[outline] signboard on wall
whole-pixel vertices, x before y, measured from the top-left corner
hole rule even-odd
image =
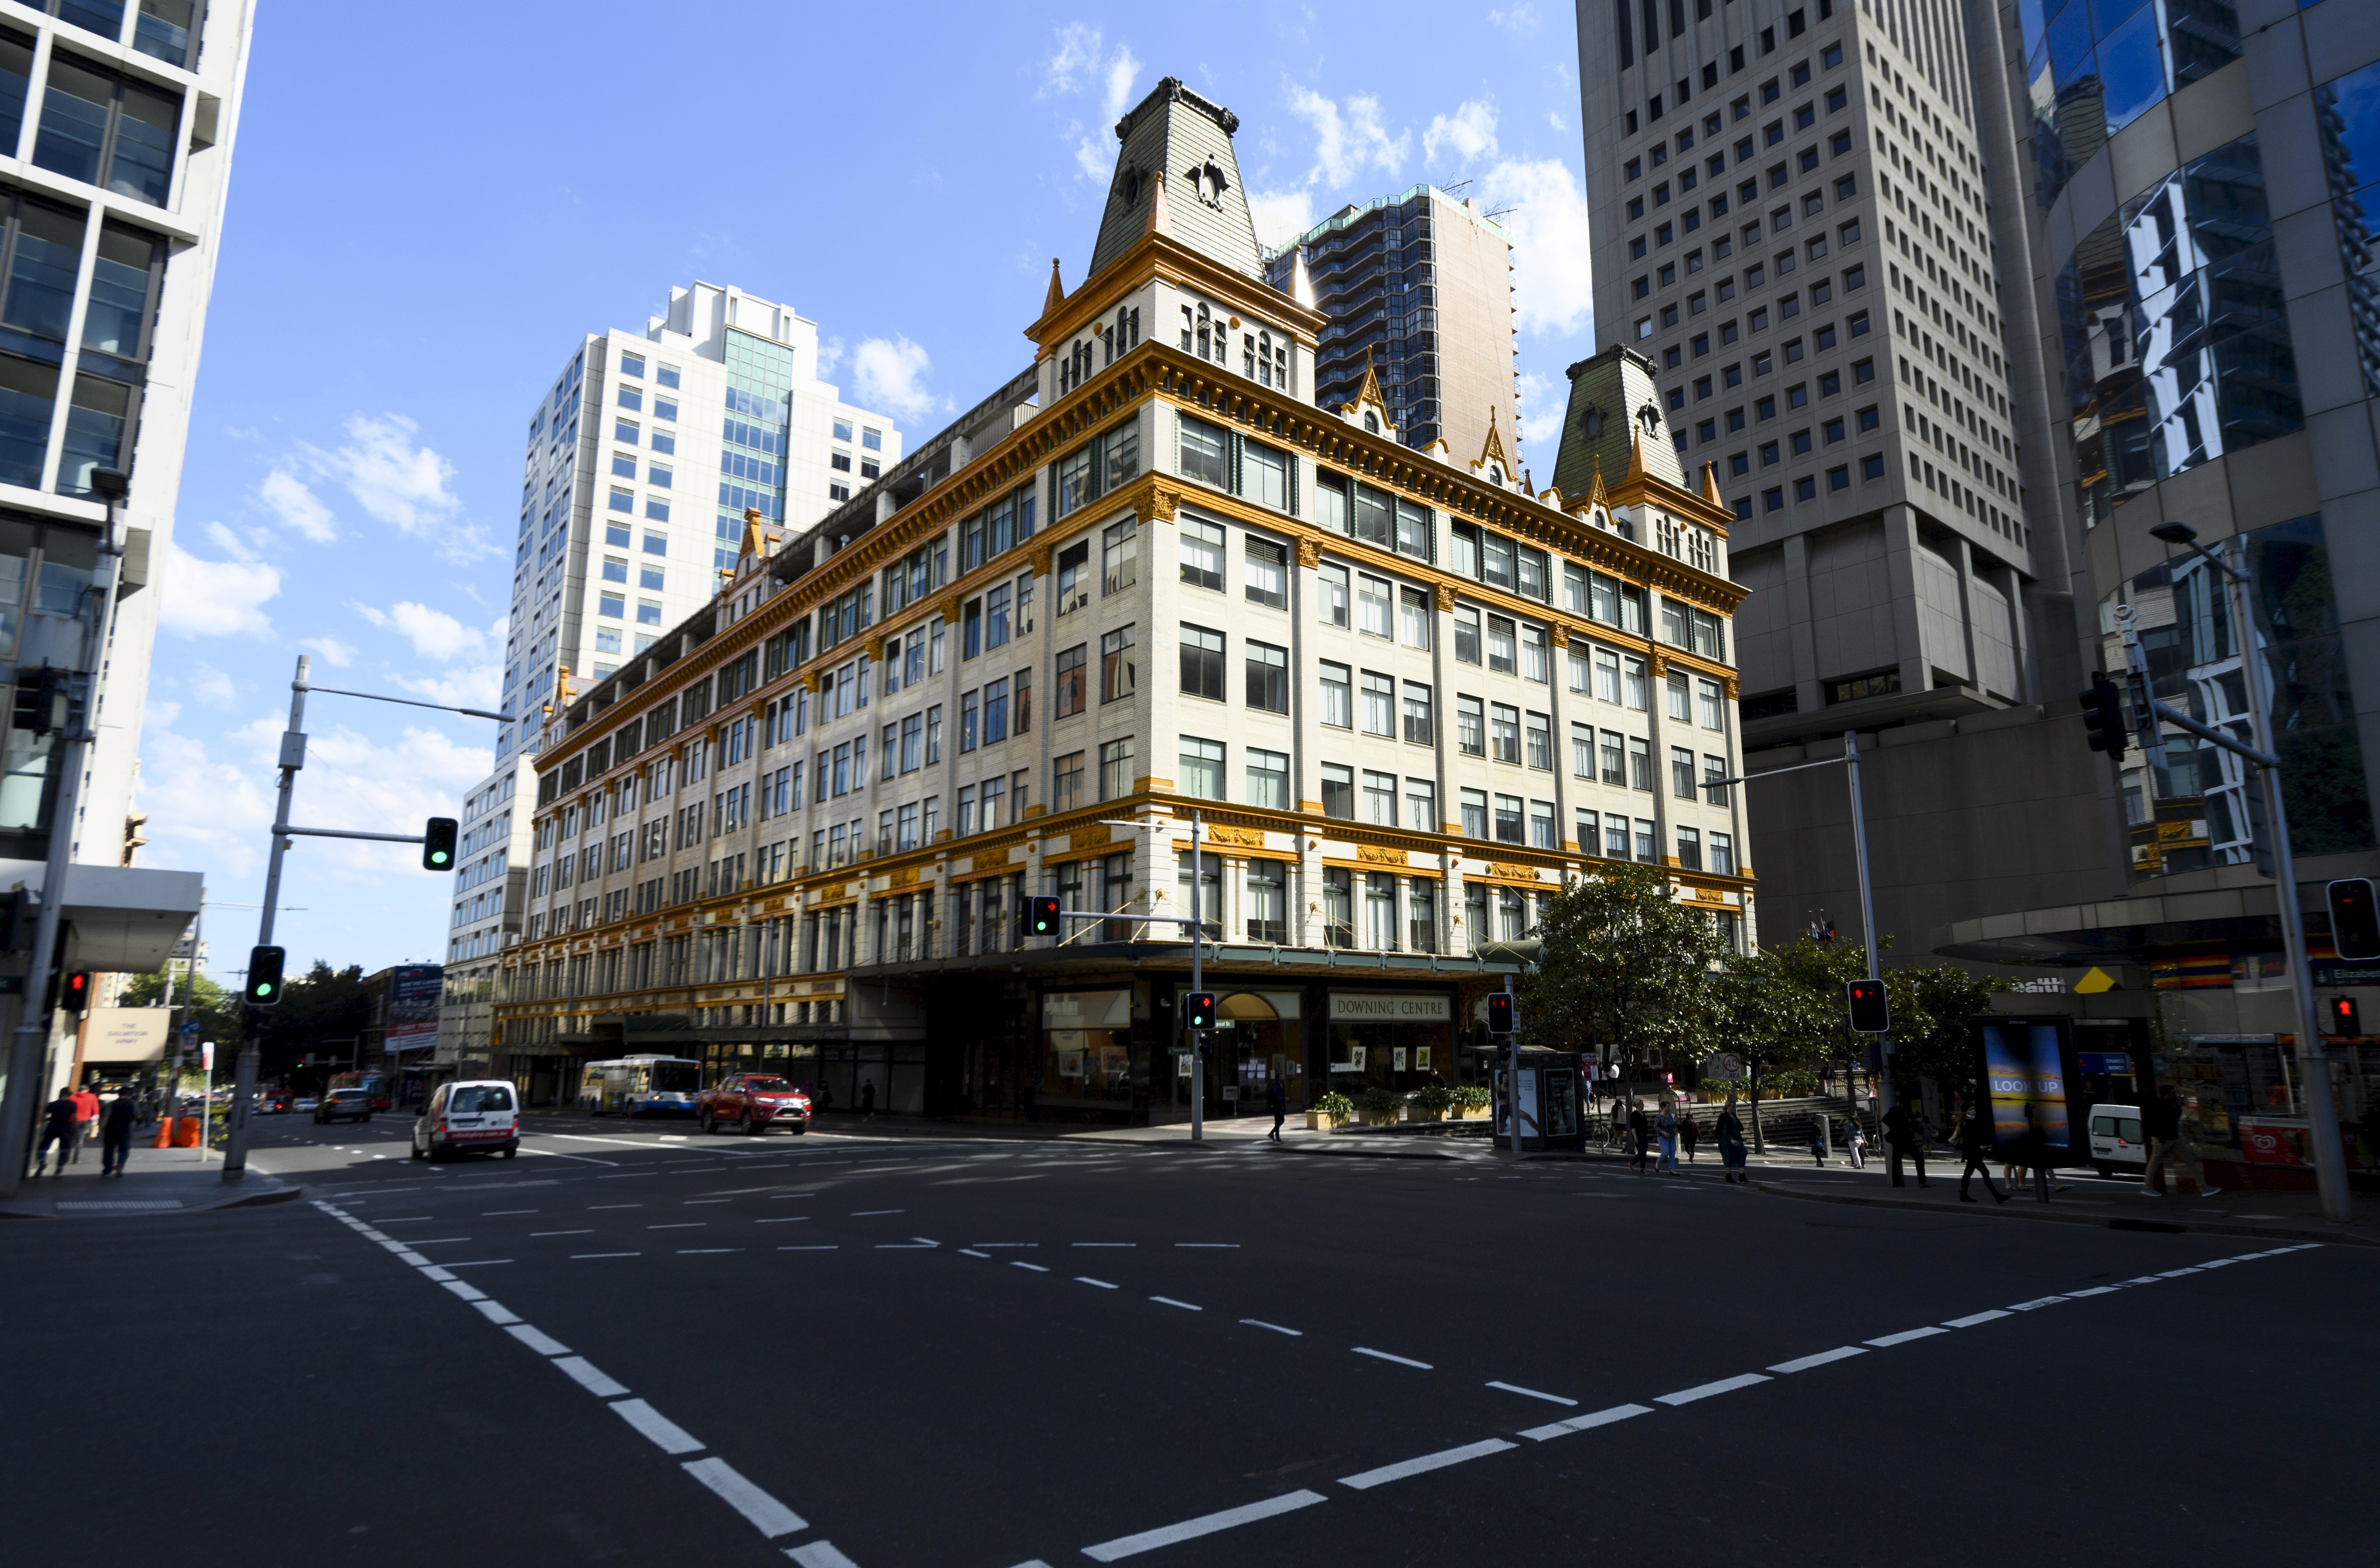
[[[1332,991],[1328,998],[1331,1021],[1416,1023],[1450,1023],[1452,1014],[1451,999],[1444,995],[1400,993],[1369,993]]]
[[[161,1007],[100,1007],[90,1010],[83,1057],[86,1063],[136,1064],[163,1060],[172,1010]]]
[[[390,979],[390,998],[385,1027],[387,1048],[393,1050],[433,1043],[438,1031],[443,988],[443,966],[404,966],[395,968]]]
[[[2068,1084],[2080,1082],[2066,1017],[1993,1017],[1977,1020],[1974,1026],[1979,1075],[1986,1088],[1996,1158],[2027,1167],[2088,1163],[2087,1150],[2077,1150],[2079,1118],[2068,1100]]]

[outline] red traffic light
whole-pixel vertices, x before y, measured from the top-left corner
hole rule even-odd
[[[2328,999],[2327,1009],[2331,1033],[2344,1037],[2360,1037],[2362,1033],[2356,1001],[2350,996],[2341,995]]]
[[[2380,891],[2370,878],[2349,878],[2331,881],[2326,888],[2334,945],[2338,956],[2353,962],[2380,958]]]
[[[1183,999],[1184,1015],[1184,1027],[1190,1029],[1207,1029],[1214,1027],[1216,1011],[1215,993],[1197,991],[1185,993]]]
[[[1510,992],[1493,992],[1487,998],[1488,1029],[1494,1034],[1510,1035],[1517,1031],[1517,1014],[1514,996]]]
[[[1884,983],[1879,978],[1864,978],[1847,982],[1846,989],[1850,1028],[1856,1032],[1876,1034],[1888,1032],[1891,1027]]]
[[[85,1013],[91,1004],[91,977],[88,971],[75,971],[66,975],[62,979],[59,1005],[66,1010],[78,1014]]]
[[[1038,895],[1026,899],[1025,922],[1026,934],[1037,936],[1053,936],[1059,933],[1061,927],[1061,902],[1056,896]]]

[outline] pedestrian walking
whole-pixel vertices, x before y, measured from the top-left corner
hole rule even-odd
[[[78,1163],[81,1143],[92,1140],[97,1133],[101,1104],[98,1096],[86,1086],[76,1088],[72,1096],[77,1108],[77,1143],[73,1157]]]
[[[63,1091],[45,1107],[42,1132],[39,1140],[34,1177],[42,1176],[48,1153],[54,1143],[57,1148],[56,1174],[61,1176],[72,1157],[79,1126],[78,1106],[72,1094]]]
[[[1742,1124],[1736,1110],[1737,1097],[1731,1088],[1715,1124],[1726,1182],[1732,1184],[1748,1182],[1745,1173],[1746,1153]]]
[[[1864,1150],[1866,1140],[1863,1129],[1855,1115],[1847,1121],[1844,1142],[1850,1165],[1856,1170],[1864,1169]]]
[[[1267,1103],[1273,1118],[1272,1127],[1268,1136],[1274,1141],[1281,1141],[1281,1130],[1287,1109],[1285,1087],[1281,1078],[1278,1075],[1269,1080],[1267,1091]]]
[[[1904,1160],[1914,1161],[1919,1187],[1931,1186],[1925,1173],[1922,1124],[1915,1112],[1913,1100],[1906,1100],[1888,1110],[1883,1120],[1888,1150],[1888,1168],[1891,1185],[1904,1186],[1902,1169]]]
[[[872,1119],[876,1097],[876,1087],[870,1078],[864,1081],[861,1087],[859,1100],[863,1119]]]
[[[1681,1113],[1679,1130],[1680,1145],[1688,1162],[1695,1161],[1699,1137],[1698,1125],[1690,1105]]]
[[[1815,1166],[1822,1169],[1827,1166],[1828,1142],[1827,1118],[1821,1113],[1813,1118],[1810,1139],[1810,1149]]]
[[[130,1146],[139,1106],[128,1086],[107,1104],[102,1114],[103,1175],[122,1176],[128,1162]]]
[[[1633,1147],[1632,1165],[1641,1178],[1645,1173],[1650,1146],[1651,1125],[1641,1105],[1632,1097],[1628,1115],[1628,1128]]]
[[[1659,1150],[1658,1168],[1672,1174],[1677,1172],[1678,1120],[1672,1102],[1665,1100],[1654,1124]]]
[[[2197,1187],[2202,1197],[2213,1196],[2221,1189],[2206,1185],[2204,1170],[2193,1149],[2181,1136],[2181,1123],[2184,1108],[2173,1085],[2167,1083],[2147,1108],[2143,1120],[2148,1140],[2148,1152],[2141,1187],[2149,1197],[2167,1197],[2157,1185],[2159,1177],[2170,1169],[2177,1174],[2187,1174]]]
[[[1987,1192],[1997,1203],[2005,1204],[2007,1195],[1993,1185],[1987,1161],[1994,1147],[1994,1135],[1976,1106],[1970,1104],[1959,1127],[1959,1147],[1963,1161],[1959,1196],[1961,1202],[1974,1202],[1968,1190],[1971,1176],[1980,1176]]]

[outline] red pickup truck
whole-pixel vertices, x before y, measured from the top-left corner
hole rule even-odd
[[[698,1095],[697,1112],[699,1128],[705,1135],[733,1129],[747,1135],[759,1135],[775,1126],[786,1126],[795,1135],[807,1133],[812,1113],[808,1093],[777,1076],[735,1073]]]

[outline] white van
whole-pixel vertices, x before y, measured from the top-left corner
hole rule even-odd
[[[443,1160],[454,1154],[468,1152],[501,1153],[505,1159],[516,1156],[519,1148],[518,1099],[515,1086],[508,1080],[459,1080],[442,1084],[432,1092],[417,1119],[411,1147],[413,1159]]]
[[[2144,1175],[2147,1157],[2139,1107],[2131,1105],[2097,1104],[2091,1107],[2089,1116],[2091,1162],[2100,1176]]]

